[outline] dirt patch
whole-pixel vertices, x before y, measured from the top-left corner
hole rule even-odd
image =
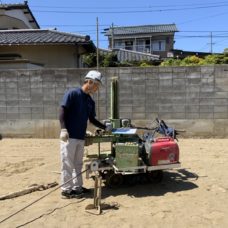
[[[0,225],[0,227],[16,227],[25,223],[27,227],[116,227],[167,227],[184,228],[197,227],[201,228],[216,227],[228,227],[228,220],[227,216],[228,212],[228,148],[228,139],[179,139],[180,155],[180,159],[183,166],[179,169],[165,172],[163,181],[159,184],[138,184],[134,186],[124,186],[118,189],[112,189],[102,188],[102,205],[104,205],[104,213],[98,216],[86,212],[85,207],[93,202],[93,196],[92,194],[81,200],[74,199],[68,200],[61,199],[60,194],[60,190],[57,190],[38,202],[9,219]],[[55,181],[59,182],[60,159],[59,154],[59,141],[54,139],[3,139],[0,143],[0,180],[1,186],[0,191],[0,195],[2,195],[22,189],[35,183],[40,184],[50,183]],[[41,192],[36,192],[9,200],[1,201],[0,221],[48,192],[49,190]],[[89,188],[93,189],[94,183],[93,179],[84,180],[84,185]],[[87,153],[97,152],[97,145],[92,145],[87,148]],[[107,150],[109,146],[105,145],[101,150]]]
[[[10,177],[8,176],[16,175],[20,173],[23,173],[38,166],[41,166],[45,164],[46,163],[40,162],[45,159],[37,158],[30,158],[32,159],[27,159],[27,160],[14,163],[7,162],[3,164],[0,168],[0,172],[1,172],[3,176]]]

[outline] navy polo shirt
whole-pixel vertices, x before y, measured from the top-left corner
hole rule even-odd
[[[65,93],[62,101],[61,106],[65,108],[66,109],[65,116],[65,122],[66,128],[68,131],[70,139],[71,138],[84,140],[86,132],[87,124],[89,117],[94,117],[96,116],[95,109],[95,103],[91,96],[83,92],[84,91],[80,88],[76,88],[70,90]]]

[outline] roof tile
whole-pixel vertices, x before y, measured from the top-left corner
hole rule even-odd
[[[31,29],[23,30],[19,29],[21,30],[0,30],[0,45],[4,45],[23,44],[46,44],[50,43],[55,44],[72,44],[80,42],[84,42],[88,43],[91,41],[86,41],[86,36],[84,36],[76,34],[69,33],[59,32],[55,30],[49,30]]]
[[[114,35],[122,35],[139,34],[151,33],[170,32],[176,32],[178,31],[176,25],[174,24],[162,24],[158,25],[149,25],[133,26],[115,27],[113,27]],[[105,34],[106,36],[110,36],[112,33],[112,28],[107,28],[109,29],[105,29]]]

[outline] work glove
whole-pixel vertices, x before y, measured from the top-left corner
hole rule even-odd
[[[93,144],[93,141],[91,137],[93,136],[93,133],[89,131],[86,131],[85,144],[83,145],[88,146]]]
[[[67,129],[61,129],[60,136],[60,140],[64,142],[67,142],[69,138],[69,135]]]

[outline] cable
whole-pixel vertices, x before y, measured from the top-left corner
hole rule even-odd
[[[79,203],[85,200],[86,199],[81,199],[81,200],[76,202],[72,202],[61,207],[54,208],[53,210],[47,213],[45,213],[27,222],[16,227],[17,228],[22,227],[31,223],[43,217],[43,216],[52,214],[53,212],[59,209],[62,209],[72,204]]]
[[[149,8],[154,8],[165,7],[163,8],[172,7],[189,6],[209,6],[218,5],[226,3],[228,3],[227,1],[222,1],[224,2],[209,3],[203,4],[205,3],[191,4],[187,4],[169,5],[157,5],[139,6],[122,6],[120,7],[112,6],[112,9],[125,9],[125,8],[129,9],[133,9],[138,8],[136,9],[142,8],[140,9]],[[76,6],[78,7],[72,6],[53,6],[35,5],[31,5],[32,8],[45,8],[60,9],[58,8],[65,9],[70,9],[74,8],[81,9],[110,9],[110,6],[105,7],[101,7],[91,6],[92,7],[84,6]]]
[[[222,12],[224,13],[215,14],[204,17],[200,17],[193,19],[178,23],[179,25],[189,23],[189,22],[203,20],[208,18],[212,18],[223,15],[227,14],[227,12]]]
[[[78,14],[98,14],[96,13],[103,14],[115,14],[132,13],[142,13],[159,12],[176,11],[188,10],[205,9],[212,8],[227,7],[228,5],[228,4],[222,4],[224,5],[206,6],[194,7],[176,8],[161,9],[147,10],[141,10],[123,11],[67,11],[59,10],[61,11],[45,10],[33,10],[33,12],[44,13],[58,13],[73,14],[77,13]]]
[[[47,196],[53,192],[57,190],[66,184],[74,179],[88,170],[90,168],[88,168],[78,174],[74,177],[73,177],[61,185],[52,190],[46,194],[37,199],[26,206],[24,207],[12,214],[0,221],[0,224],[12,217],[20,212],[34,204]]]

